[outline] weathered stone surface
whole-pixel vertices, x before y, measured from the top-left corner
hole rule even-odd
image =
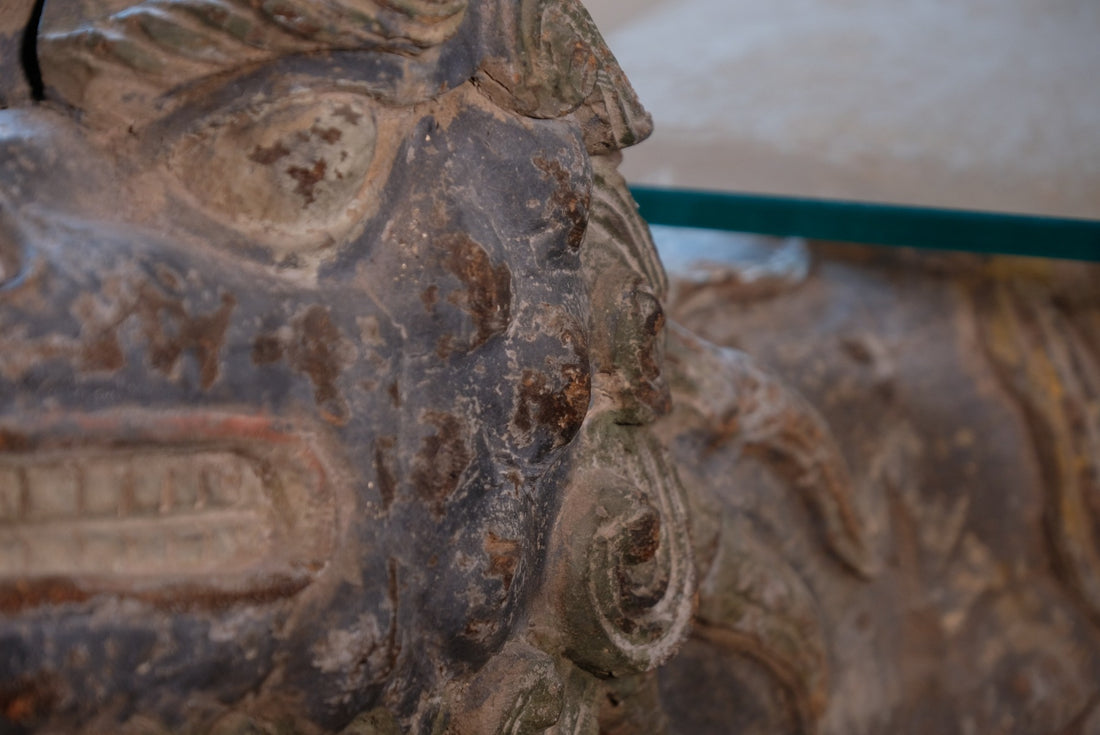
[[[673,402],[685,420],[663,429],[692,499],[723,507],[711,571],[702,571],[699,617],[685,660],[662,671],[662,695],[682,732],[738,732],[907,733],[1090,733],[1095,726],[1100,677],[1095,536],[1100,424],[1096,388],[1100,375],[1100,268],[1079,264],[900,252],[868,247],[814,245],[803,276],[761,293],[761,272],[798,245],[755,243],[738,251],[741,260],[673,272],[670,313],[726,350],[692,358],[686,349],[673,350],[673,360],[707,360],[733,378],[729,394],[715,378],[674,381]],[[847,553],[823,554],[814,537],[835,538],[833,530],[860,529],[860,546],[846,533],[830,549],[862,548],[879,572],[860,581]],[[845,499],[834,518],[830,521],[828,497]],[[809,491],[818,500],[792,505]]]

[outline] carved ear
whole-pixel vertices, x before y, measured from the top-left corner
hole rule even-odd
[[[577,0],[521,0],[517,3],[505,0],[494,18],[496,35],[489,38],[489,52],[476,78],[477,83],[497,104],[527,116],[539,118],[555,118],[573,113],[582,126],[588,152],[595,154],[609,153],[642,141],[652,133],[652,122],[588,13]]]

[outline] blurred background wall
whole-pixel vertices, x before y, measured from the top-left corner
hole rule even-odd
[[[585,0],[589,9],[657,124],[652,139],[627,153],[624,174],[634,183],[1080,217],[1100,218],[1100,2],[1094,0],[623,0]]]

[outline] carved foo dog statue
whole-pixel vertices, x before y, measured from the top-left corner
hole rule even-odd
[[[713,687],[781,703],[783,731],[815,731],[828,705],[830,650],[820,612],[852,599],[881,565],[841,455],[818,413],[740,353],[716,348],[665,322],[666,276],[617,168],[619,150],[647,136],[651,123],[584,10],[573,0],[50,0],[0,14],[0,57],[7,61],[0,91],[0,277],[0,729],[6,732],[167,733],[644,733],[674,730],[664,703],[696,701],[687,675],[657,676],[687,639],[746,665]],[[843,596],[825,599],[736,502],[726,474],[742,454],[764,458],[812,514],[789,527],[819,565],[846,579]]]
[[[669,404],[660,376],[660,265],[615,168],[614,151],[648,134],[650,123],[582,7],[568,2],[507,3],[422,0],[100,2],[45,4],[36,41],[46,101],[3,111],[3,282],[0,300],[0,680],[7,727],[46,731],[322,732],[353,731],[584,732],[595,726],[602,681],[649,671],[673,652],[689,627],[695,583],[682,489],[646,425]]]

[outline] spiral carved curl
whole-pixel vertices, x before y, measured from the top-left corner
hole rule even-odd
[[[581,450],[584,458],[573,476],[554,538],[558,551],[551,570],[564,652],[580,667],[599,676],[621,677],[654,669],[670,657],[687,634],[693,611],[696,581],[687,526],[687,508],[679,481],[659,446],[645,433],[598,419],[586,425]]]

